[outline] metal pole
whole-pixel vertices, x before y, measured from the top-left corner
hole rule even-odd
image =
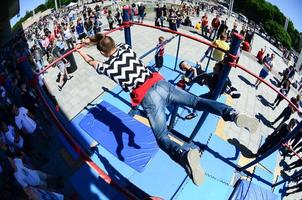
[[[125,6],[123,9],[123,25],[125,25],[124,31],[125,43],[129,45],[131,47],[132,45],[131,40],[131,36],[130,23],[128,9],[132,9],[128,6]]]
[[[213,93],[211,97],[211,99],[216,100],[219,96],[226,81],[230,72],[231,68],[232,67],[228,65],[229,60],[231,63],[233,60],[233,58],[229,55],[225,58],[225,62],[226,61],[224,65],[222,74]],[[234,34],[232,40],[230,47],[230,49],[228,53],[235,56],[237,53],[240,47],[241,42],[243,38],[238,34]],[[205,121],[209,113],[207,112],[203,112],[189,139],[191,141],[190,142],[194,139],[201,127]]]
[[[141,56],[138,58],[142,59],[157,49],[158,47],[157,46],[153,48],[152,49],[145,53]],[[165,45],[172,41],[174,38],[178,36],[179,35],[174,35],[176,36],[173,36],[170,38],[164,41],[162,45]]]
[[[267,152],[260,156],[258,158],[242,167],[237,170],[240,171],[247,169],[252,166],[261,161],[270,155],[275,151],[279,149],[282,145],[282,143],[286,143],[289,139],[295,136],[301,130],[302,126],[302,121],[300,121],[300,123],[287,135],[284,139],[284,140],[279,142],[278,145],[276,145],[269,150]]]
[[[58,9],[57,0],[53,0],[55,1],[55,9],[57,12]]]
[[[212,51],[213,53],[213,48],[211,48],[208,56],[209,56],[208,59],[207,64],[205,70],[206,73],[208,69],[208,67],[211,59]]]
[[[177,50],[175,62],[175,63],[174,69],[175,71],[177,66],[179,53],[180,45],[181,36],[179,34],[178,43]]]
[[[178,110],[178,107],[180,106],[175,105],[174,109],[173,109],[170,121],[168,128],[169,131],[173,129],[175,122]],[[174,71],[175,71],[177,66],[179,53],[180,45],[181,36],[179,34],[177,49],[176,57],[175,62]]]

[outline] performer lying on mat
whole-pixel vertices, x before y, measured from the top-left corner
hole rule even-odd
[[[176,104],[190,107],[202,111],[206,111],[222,117],[226,121],[234,121],[237,126],[246,128],[251,132],[255,132],[258,124],[257,120],[244,114],[240,114],[233,108],[221,103],[211,100],[195,96],[174,86],[167,81],[158,73],[151,73],[145,65],[139,58],[135,52],[127,44],[120,44],[116,45],[114,40],[109,36],[104,36],[98,33],[95,37],[90,39],[91,42],[96,42],[96,46],[102,55],[107,58],[103,61],[96,61],[82,50],[80,44],[76,47],[78,52],[88,64],[95,68],[97,73],[104,74],[121,86],[123,90],[129,92],[133,108],[141,105],[146,112],[153,132],[160,148],[164,151],[176,162],[182,166],[195,184],[199,185],[203,182],[204,176],[204,172],[200,165],[200,150],[193,145],[186,143],[182,145],[172,140],[167,128],[165,110],[169,104]]]
[[[198,83],[200,86],[207,85],[210,91],[208,93],[202,94],[199,97],[210,99],[211,99],[219,79],[222,73],[223,69],[223,62],[221,61],[217,62],[215,65],[212,73],[207,73],[202,70],[201,67],[196,68],[190,65],[185,61],[181,61],[179,65],[179,67],[184,73],[183,80],[189,85],[194,83]],[[228,77],[220,94],[224,93],[229,94],[233,99],[241,97],[240,96],[240,94],[235,87],[233,87],[231,82],[229,78]],[[189,120],[195,118],[197,115],[196,110],[193,110],[193,112],[187,115],[185,118]]]

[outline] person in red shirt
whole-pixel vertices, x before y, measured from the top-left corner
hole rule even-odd
[[[219,15],[218,15],[212,20],[211,24],[212,26],[212,30],[210,35],[210,39],[214,39],[217,33],[217,31],[220,25]]]
[[[263,57],[265,53],[266,49],[266,46],[264,46],[264,50],[262,47],[261,49],[257,54],[256,58],[257,58],[259,63],[262,64],[263,62]]]
[[[155,67],[159,69],[163,66],[163,60],[164,52],[164,48],[165,48],[163,43],[165,38],[162,36],[160,36],[158,40],[159,40],[159,43],[157,45],[157,49],[155,55],[155,65],[156,65]]]
[[[203,36],[207,37],[208,27],[208,18],[206,12],[205,14],[202,18],[201,21],[202,19],[202,36]]]
[[[248,41],[244,41],[242,45],[242,49],[245,51],[249,52],[250,50],[250,45]]]

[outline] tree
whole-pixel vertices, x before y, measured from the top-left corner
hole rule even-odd
[[[268,20],[264,25],[264,27],[266,30],[268,34],[273,36],[282,43],[285,47],[290,48],[292,45],[292,41],[290,35],[284,30],[283,26],[282,26],[276,22],[271,20]]]
[[[284,43],[288,47],[292,47],[297,51],[300,42],[300,38],[299,33],[295,28],[292,22],[289,21],[287,32],[280,28],[284,26],[286,18],[283,13],[279,9],[279,8],[264,0],[234,0],[234,10],[243,14],[253,21],[259,24],[261,23],[265,25],[265,29],[267,30],[270,35],[276,38],[281,38],[280,42]],[[274,31],[273,28],[267,25],[273,25],[274,28],[278,28]]]

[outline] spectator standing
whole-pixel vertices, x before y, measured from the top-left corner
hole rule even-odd
[[[271,56],[265,56],[267,57],[263,59],[263,67],[261,71],[260,70],[259,78],[260,76],[263,80],[264,79],[269,75],[269,71],[271,71],[274,66],[274,61],[273,61],[275,57],[275,54],[272,53]],[[258,85],[259,86],[261,82],[258,78],[255,83],[255,88],[258,89]]]
[[[226,42],[226,38],[227,40],[225,33],[223,33],[221,34],[219,39],[214,41],[212,44],[223,50],[228,51],[230,47],[229,45],[230,44]],[[218,62],[223,60],[224,58],[225,53],[220,50],[215,48],[213,52],[213,59]]]
[[[64,30],[63,33],[63,37],[66,43],[69,50],[74,48],[73,39],[73,35],[69,27],[65,24],[63,30]]]
[[[113,18],[111,10],[109,10],[107,16],[107,22],[108,20],[109,28],[110,30],[114,28],[113,26],[114,22],[114,18]]]
[[[138,8],[138,23],[143,23],[143,22],[145,15],[145,6],[141,3],[139,7]]]
[[[116,9],[115,17],[116,21],[117,21],[119,26],[123,25],[122,24],[121,14],[119,10],[119,8]]]
[[[78,37],[79,41],[80,40],[84,39],[87,35],[86,35],[84,26],[82,22],[82,20],[83,19],[79,18],[77,20],[76,30]]]
[[[280,93],[281,93],[285,96],[287,96],[289,92],[290,88],[290,82],[288,81],[286,81],[283,85],[281,89],[280,88]],[[272,104],[273,108],[272,106],[273,111],[279,104],[283,99],[283,97],[282,96],[278,94],[276,98]]]
[[[155,62],[156,68],[160,69],[163,65],[164,47],[165,49],[165,47],[163,43],[165,39],[163,36],[160,36],[158,39],[159,44],[158,42],[157,47],[155,55]]]
[[[263,64],[263,57],[265,53],[266,49],[266,46],[264,46],[264,50],[262,47],[261,49],[257,54],[256,58],[257,58],[259,63],[262,64]]]
[[[177,26],[176,21],[177,23],[177,17],[175,12],[174,9],[171,9],[171,11],[169,15],[169,28],[174,31],[177,31]]]
[[[296,109],[290,104],[288,104],[288,105],[272,123],[271,121],[271,125],[273,125],[277,123],[281,118],[282,120],[280,124],[282,124],[286,122],[295,111],[296,113]],[[291,103],[292,103],[298,108],[299,108],[299,104],[298,104],[300,101],[301,96],[300,98],[299,94],[297,97],[293,97],[290,99]],[[301,115],[300,113],[297,114]]]
[[[218,29],[217,34],[217,38],[220,38],[220,35],[223,33],[225,33],[226,35],[228,28],[227,24],[226,26],[226,21],[222,20],[221,23],[221,24]]]
[[[155,26],[159,26],[163,27],[163,8],[160,8],[159,4],[158,3],[155,9],[154,8],[155,12],[155,16],[156,14],[155,21]]]
[[[203,36],[207,37],[208,29],[208,17],[206,13],[205,14],[202,18],[201,20],[202,26],[202,36]]]
[[[33,46],[31,50],[33,57],[39,72],[44,68],[43,52],[42,51],[37,45],[33,45]]]
[[[212,39],[214,40],[216,36],[218,29],[220,26],[220,22],[219,15],[215,15],[217,16],[212,20],[211,24],[212,28],[210,36],[209,36],[212,41]]]
[[[255,156],[263,155],[265,153],[270,149],[275,146],[284,138],[288,135],[295,125],[296,124],[296,120],[295,119],[291,119],[289,123],[290,124],[283,123],[271,134],[267,137],[265,141],[258,150],[256,155]]]

